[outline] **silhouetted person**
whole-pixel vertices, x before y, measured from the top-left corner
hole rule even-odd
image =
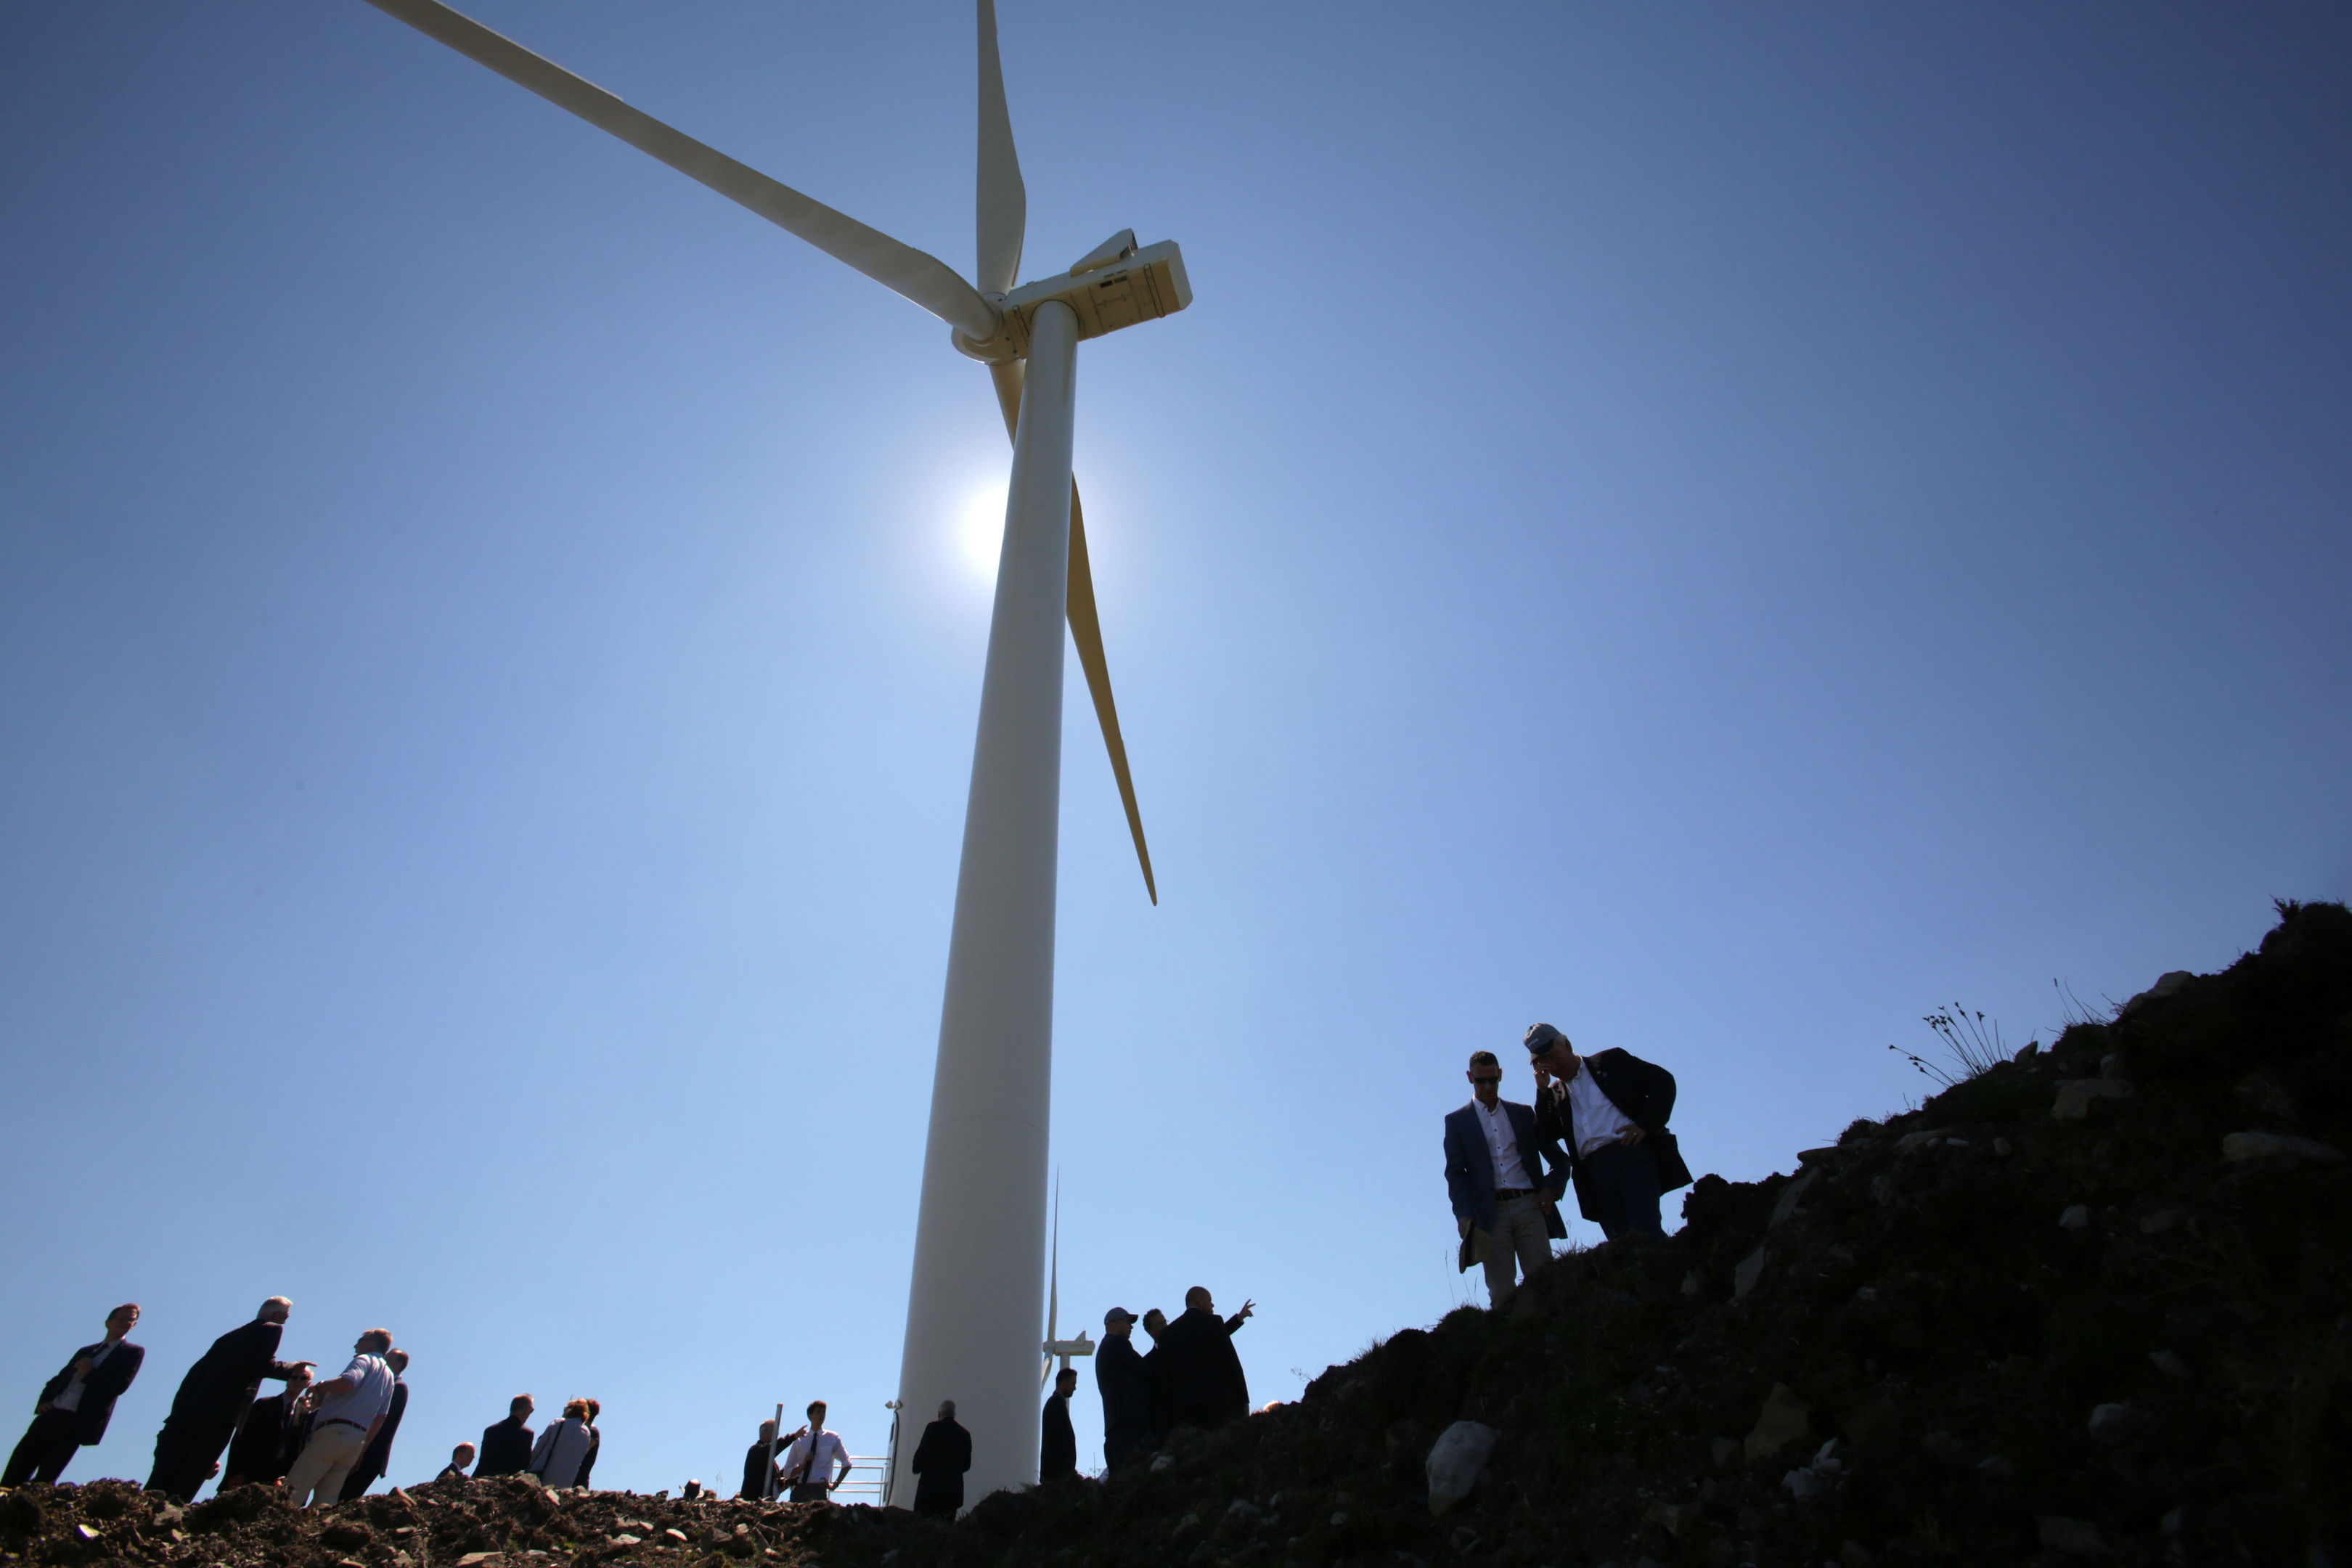
[[[1518,1287],[1517,1273],[1530,1280],[1551,1262],[1550,1239],[1567,1236],[1556,1205],[1567,1184],[1566,1163],[1554,1142],[1539,1134],[1537,1113],[1530,1106],[1502,1100],[1498,1091],[1502,1072],[1495,1054],[1481,1050],[1470,1056],[1466,1075],[1475,1089],[1473,1100],[1444,1117],[1444,1173],[1459,1239],[1457,1271],[1483,1263],[1491,1310],[1507,1307]]]
[[[821,1400],[812,1402],[806,1409],[807,1424],[795,1433],[784,1466],[793,1501],[826,1500],[853,1467],[840,1436],[824,1428],[827,1405]]]
[[[1057,1372],[1054,1393],[1048,1396],[1043,1412],[1040,1477],[1043,1483],[1076,1477],[1076,1442],[1068,1410],[1068,1402],[1077,1384],[1078,1375],[1074,1366]]]
[[[287,1380],[298,1367],[307,1372],[312,1363],[278,1362],[275,1356],[291,1306],[287,1298],[274,1296],[262,1303],[255,1319],[217,1338],[183,1378],[155,1444],[153,1466],[146,1486],[185,1503],[201,1488],[236,1431],[264,1379]]]
[[[542,1430],[532,1450],[529,1468],[550,1489],[575,1486],[579,1468],[588,1451],[590,1437],[586,1400],[574,1398],[564,1404],[562,1419]]]
[[[770,1419],[760,1424],[758,1438],[747,1451],[740,1498],[755,1500],[772,1500],[782,1493],[782,1472],[777,1458],[782,1451],[777,1445],[778,1429],[776,1421]]]
[[[1107,1468],[1115,1472],[1139,1457],[1151,1447],[1155,1428],[1150,1370],[1132,1342],[1132,1331],[1139,1319],[1122,1308],[1112,1308],[1104,1318],[1105,1337],[1094,1358],[1098,1389],[1103,1406],[1104,1456]]]
[[[1150,1422],[1148,1447],[1155,1448],[1164,1440],[1171,1426],[1164,1382],[1168,1363],[1160,1356],[1159,1348],[1166,1331],[1168,1320],[1161,1309],[1148,1309],[1140,1322],[1153,1347],[1141,1356],[1150,1396]]]
[[[34,1418],[0,1474],[0,1485],[14,1487],[31,1480],[55,1484],[79,1447],[101,1441],[118,1397],[132,1382],[143,1359],[143,1349],[125,1338],[141,1316],[137,1304],[124,1304],[107,1316],[105,1339],[77,1350],[63,1369],[45,1384],[37,1398]]]
[[[521,1473],[529,1468],[534,1445],[534,1433],[528,1422],[536,1406],[531,1395],[526,1393],[511,1399],[509,1416],[485,1428],[481,1440],[479,1459],[473,1473],[477,1479]]]
[[[1254,1312],[1254,1302],[1248,1302],[1230,1321],[1218,1319],[1208,1289],[1195,1286],[1186,1292],[1187,1311],[1168,1324],[1154,1352],[1158,1385],[1169,1425],[1211,1428],[1247,1415],[1248,1398],[1245,1377],[1230,1339]]]
[[[405,1411],[409,1391],[403,1375],[410,1359],[406,1352],[394,1348],[384,1357],[394,1376],[392,1400],[383,1421],[369,1442],[362,1455],[346,1478],[339,1495],[341,1500],[352,1500],[365,1494],[369,1488],[387,1472],[392,1445]]]
[[[298,1363],[280,1394],[253,1401],[230,1447],[222,1477],[222,1489],[247,1483],[269,1485],[282,1480],[308,1439],[309,1415],[302,1398],[312,1378],[306,1365]]]
[[[299,1509],[337,1500],[344,1479],[381,1427],[392,1403],[395,1377],[385,1357],[393,1346],[390,1331],[374,1328],[362,1333],[354,1343],[352,1359],[336,1378],[313,1385],[305,1399],[313,1415],[307,1441],[288,1471],[285,1499]]]
[[[1668,1125],[1677,1092],[1672,1073],[1616,1048],[1580,1057],[1565,1036],[1549,1024],[1532,1025],[1524,1036],[1538,1085],[1536,1116],[1539,1134],[1564,1145],[1580,1213],[1612,1240],[1629,1234],[1660,1235],[1660,1195],[1690,1184],[1691,1175]]]
[[[467,1469],[475,1461],[477,1450],[474,1444],[462,1442],[455,1446],[450,1461],[435,1479],[436,1483],[464,1482],[468,1479]]]
[[[939,1405],[938,1418],[926,1427],[909,1466],[918,1478],[914,1511],[922,1516],[952,1520],[962,1506],[965,1474],[971,1467],[971,1434],[955,1420],[955,1403],[949,1399]]]
[[[583,1489],[590,1488],[592,1473],[599,1453],[601,1445],[601,1430],[596,1424],[601,1409],[600,1402],[593,1398],[584,1399],[589,1435],[589,1446],[581,1466],[575,1485]]]

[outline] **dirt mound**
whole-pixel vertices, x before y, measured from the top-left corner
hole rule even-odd
[[[1299,1401],[1211,1434],[1179,1434],[1149,1470],[989,1498],[951,1528],[887,1510],[543,1491],[524,1479],[419,1489],[302,1514],[249,1490],[178,1511],[115,1481],[0,1495],[0,1561],[425,1568],[553,1563],[816,1563],[897,1568],[1262,1564],[1509,1565],[2136,1563],[2336,1563],[2352,1536],[2352,911],[2289,904],[2260,949],[2218,976],[2169,975],[2106,1024],[2084,1024],[1883,1124],[1864,1121],[1762,1184],[1703,1179],[1688,1193],[1679,1236],[1568,1256],[1502,1318],[1467,1308],[1325,1373]],[[1463,1463],[1433,1500],[1431,1451],[1447,1433]]]
[[[1466,1309],[1323,1374],[1298,1403],[1185,1443],[1160,1472],[991,1499],[947,1536],[907,1540],[893,1568],[950,1563],[1145,1564],[1794,1564],[2332,1563],[2341,1561],[2352,1481],[2352,1171],[2337,1151],[2352,1149],[2352,916],[2341,905],[2287,906],[2260,951],[2212,978],[2170,975],[2110,1023],[2072,1026],[2053,1047],[1994,1068],[1887,1123],[1858,1122],[1789,1174],[1746,1185],[1704,1177],[1686,1196],[1685,1230],[1664,1242],[1612,1245],[1567,1258],[1505,1318]],[[1427,1458],[1443,1433],[1463,1420],[1491,1429],[1495,1445],[1466,1500],[1435,1516]]]
[[[415,1487],[303,1512],[289,1507],[273,1489],[242,1488],[184,1510],[117,1479],[54,1488],[28,1487],[0,1496],[0,1563],[87,1564],[118,1562],[233,1568],[519,1568],[575,1563],[801,1564],[834,1561],[820,1544],[834,1541],[866,1560],[889,1548],[858,1551],[861,1535],[944,1530],[882,1510],[603,1492],[547,1491],[527,1477]]]

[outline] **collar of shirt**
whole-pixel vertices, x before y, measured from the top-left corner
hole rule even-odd
[[[1474,1099],[1494,1168],[1496,1183],[1498,1188],[1528,1188],[1534,1184],[1520,1157],[1515,1127],[1507,1114],[1507,1103],[1498,1100],[1492,1109]]]

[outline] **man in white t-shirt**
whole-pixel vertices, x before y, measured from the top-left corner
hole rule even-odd
[[[335,1501],[350,1468],[360,1460],[391,1407],[395,1376],[384,1357],[394,1342],[388,1331],[374,1328],[358,1337],[352,1361],[338,1377],[314,1385],[306,1397],[313,1413],[310,1437],[286,1477],[286,1498],[298,1508],[307,1508],[314,1501]]]
[[[821,1399],[806,1407],[807,1425],[795,1435],[784,1461],[784,1471],[792,1501],[825,1501],[853,1467],[841,1438],[824,1427],[827,1406]]]

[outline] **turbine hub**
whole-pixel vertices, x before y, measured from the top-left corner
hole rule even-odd
[[[1060,300],[1076,315],[1080,341],[1101,336],[1128,326],[1175,313],[1190,305],[1192,296],[1179,247],[1171,240],[1134,250],[1129,240],[1126,253],[1107,261],[1091,255],[1070,272],[1028,283],[1005,295],[990,297],[990,303],[1003,313],[1000,331],[987,342],[975,341],[959,331],[950,335],[956,349],[969,357],[990,364],[1026,357],[1034,311],[1047,300]]]

